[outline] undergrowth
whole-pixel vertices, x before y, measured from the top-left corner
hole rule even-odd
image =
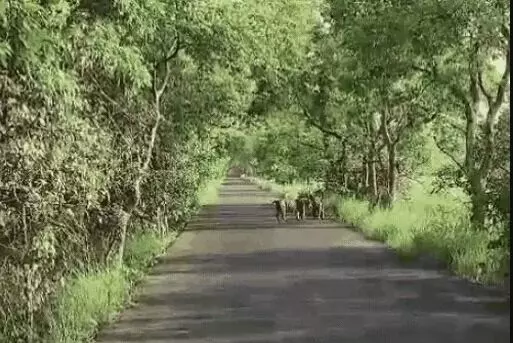
[[[228,167],[229,159],[224,159],[219,162],[211,171],[211,180],[201,187],[200,188],[198,196],[198,202],[200,206],[206,205],[217,204],[219,197],[219,189],[224,179]]]
[[[366,237],[383,242],[395,250],[402,258],[414,258],[422,254],[428,254],[442,262],[450,269],[458,275],[483,283],[500,283],[504,281],[504,276],[509,269],[509,252],[487,248],[492,236],[488,231],[477,232],[470,229],[469,212],[460,194],[428,194],[418,187],[410,192],[408,199],[398,200],[391,210],[376,209],[373,213],[369,211],[368,202],[350,198],[344,198],[338,195],[326,197],[326,206],[337,219],[353,225],[358,228]],[[283,196],[313,187],[298,183],[291,185],[282,185],[255,177],[247,178],[261,189],[276,192]]]
[[[134,285],[143,277],[145,272],[157,256],[164,252],[167,247],[177,238],[177,232],[171,232],[162,237],[154,232],[146,232],[140,231],[133,236],[127,244],[124,265],[120,267],[108,267],[83,273],[79,273],[71,278],[60,294],[55,306],[55,319],[48,342],[60,343],[87,342],[92,341],[98,327],[111,321],[129,300]]]
[[[163,235],[154,231],[138,230],[127,243],[123,267],[106,267],[76,274],[68,280],[60,293],[55,304],[53,325],[45,342],[52,343],[65,343],[92,342],[98,329],[114,320],[119,312],[129,303],[135,287],[154,263],[157,257],[163,254],[179,235],[178,231],[169,231]],[[215,173],[215,179],[205,184],[198,193],[198,203],[202,205],[215,203],[218,198],[218,189],[222,182],[224,168],[219,168]]]

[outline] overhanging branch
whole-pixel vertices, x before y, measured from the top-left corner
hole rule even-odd
[[[340,140],[344,141],[345,139],[342,135],[334,131],[325,128],[321,125],[315,122],[311,115],[309,113],[302,104],[299,98],[296,93],[296,98],[301,109],[303,114],[307,120],[308,123],[316,128],[325,134],[336,138]]]
[[[303,115],[307,118],[307,122],[311,125],[319,130],[323,133],[330,136],[334,137],[340,140],[344,140],[344,137],[336,132],[325,128],[319,124],[315,122],[309,113],[304,109],[302,109],[303,113]]]
[[[464,170],[464,169],[463,165],[459,162],[458,162],[456,158],[443,147],[441,145],[438,141],[434,135],[433,137],[433,141],[434,139],[435,144],[439,150],[447,156],[462,170]]]
[[[464,91],[459,87],[453,83],[448,80],[442,78],[436,65],[435,65],[430,69],[415,65],[412,65],[412,69],[423,73],[428,75],[434,81],[436,81],[446,85],[454,96],[461,101],[465,106],[469,106],[469,101]]]
[[[175,44],[172,45],[163,59],[159,61],[154,64],[153,77],[153,92],[156,99],[160,99],[168,84],[171,72],[169,65],[170,60],[176,57],[178,53],[181,48],[181,42],[179,34],[175,40]],[[157,84],[157,73],[160,66],[165,65],[166,71],[164,78],[160,87]]]

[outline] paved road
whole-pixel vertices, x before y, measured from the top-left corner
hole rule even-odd
[[[333,223],[320,224],[314,219],[299,224],[294,220],[280,226],[274,221],[270,194],[236,178],[228,178],[222,187],[219,206],[207,207],[182,235],[161,263],[156,266],[143,287],[136,306],[124,312],[117,323],[101,332],[97,342],[105,343],[122,342],[257,343],[292,342],[296,343],[333,342],[453,343],[498,343],[510,341],[509,305],[503,305],[497,292],[479,287],[437,271],[435,266],[421,265],[417,262],[405,264],[381,244],[366,241],[358,234]]]

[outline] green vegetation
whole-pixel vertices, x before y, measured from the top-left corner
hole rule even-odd
[[[124,0],[102,1],[60,0],[13,0],[0,3],[0,213],[0,342],[80,341],[90,336],[97,324],[105,321],[124,303],[132,284],[155,254],[163,249],[202,204],[215,202],[219,175],[224,175],[231,155],[231,139],[254,121],[246,112],[256,98],[257,88],[305,58],[314,5],[281,1],[271,4],[266,1],[172,0]]]
[[[198,197],[198,202],[200,206],[206,205],[210,205],[218,203],[218,197],[219,189],[225,177],[229,164],[229,159],[222,159],[211,169],[210,176],[212,179],[200,186]]]
[[[281,89],[267,96],[264,119],[239,143],[238,164],[264,189],[281,191],[286,196],[316,182],[325,191],[326,201],[334,214],[359,227],[369,236],[386,242],[407,258],[421,252],[437,256],[459,274],[484,282],[499,282],[508,276],[510,259],[509,218],[509,72],[510,68],[509,7],[506,1],[344,1],[327,1],[321,6],[321,19],[313,32],[307,61],[292,74]]]
[[[468,210],[459,197],[452,195],[434,195],[424,192],[420,189],[409,190],[410,199],[399,199],[390,210],[378,209],[371,211],[368,202],[345,196],[332,194],[326,198],[326,205],[334,218],[349,223],[360,229],[366,237],[387,243],[391,247],[402,257],[408,259],[424,254],[434,257],[461,276],[487,283],[504,282],[504,274],[509,266],[505,260],[504,251],[488,249],[490,237],[488,233],[483,231],[476,232],[470,229]],[[258,185],[261,189],[280,193],[284,196],[312,188],[300,184],[282,185],[255,177],[247,178]]]
[[[146,270],[158,255],[163,252],[176,237],[176,232],[162,237],[156,233],[140,231],[127,242],[125,262],[122,267],[112,267],[80,274],[72,277],[66,286],[61,291],[55,305],[55,319],[48,338],[48,342],[64,343],[92,341],[98,326],[110,322],[118,311],[123,308],[129,299],[133,287],[141,278]]]
[[[116,265],[98,270],[92,270],[76,275],[72,275],[69,281],[60,291],[53,310],[54,316],[50,333],[47,338],[48,342],[62,343],[83,342],[92,341],[99,327],[112,321],[118,312],[128,303],[136,285],[141,280],[148,268],[152,266],[158,256],[164,253],[179,235],[178,231],[164,231],[160,233],[151,230],[137,229],[126,243],[126,251],[122,267]],[[198,201],[201,205],[216,203],[219,186],[224,178],[227,160],[221,160],[216,168],[212,168],[214,178],[205,183],[200,189],[198,195]]]
[[[228,166],[239,166],[249,175],[268,180],[263,188],[279,188],[289,198],[303,187],[323,188],[335,213],[407,254],[418,251],[434,252],[459,273],[485,281],[500,279],[509,266],[509,3],[504,0],[339,1],[329,0],[296,1],[182,0],[50,0],[0,0],[0,269],[0,342],[80,341],[87,338],[127,300],[133,283],[203,204],[216,203],[216,189]]]

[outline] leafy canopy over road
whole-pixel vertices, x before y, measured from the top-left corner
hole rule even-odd
[[[62,281],[73,279],[73,273],[123,264],[127,257],[126,246],[139,230],[164,233],[180,226],[197,210],[199,191],[232,163],[282,183],[321,181],[332,194],[353,199],[343,203],[361,207],[357,201],[383,202],[400,209],[406,198],[417,203],[429,196],[415,189],[415,180],[437,193],[436,214],[444,213],[449,191],[460,190],[458,224],[450,228],[439,224],[436,239],[448,233],[463,232],[480,240],[469,270],[495,274],[509,259],[509,4],[503,0],[342,1],[130,0],[98,1],[64,0],[0,0],[0,273],[0,341],[39,341],[55,324],[54,299],[59,297]],[[432,209],[420,206],[418,216]]]

